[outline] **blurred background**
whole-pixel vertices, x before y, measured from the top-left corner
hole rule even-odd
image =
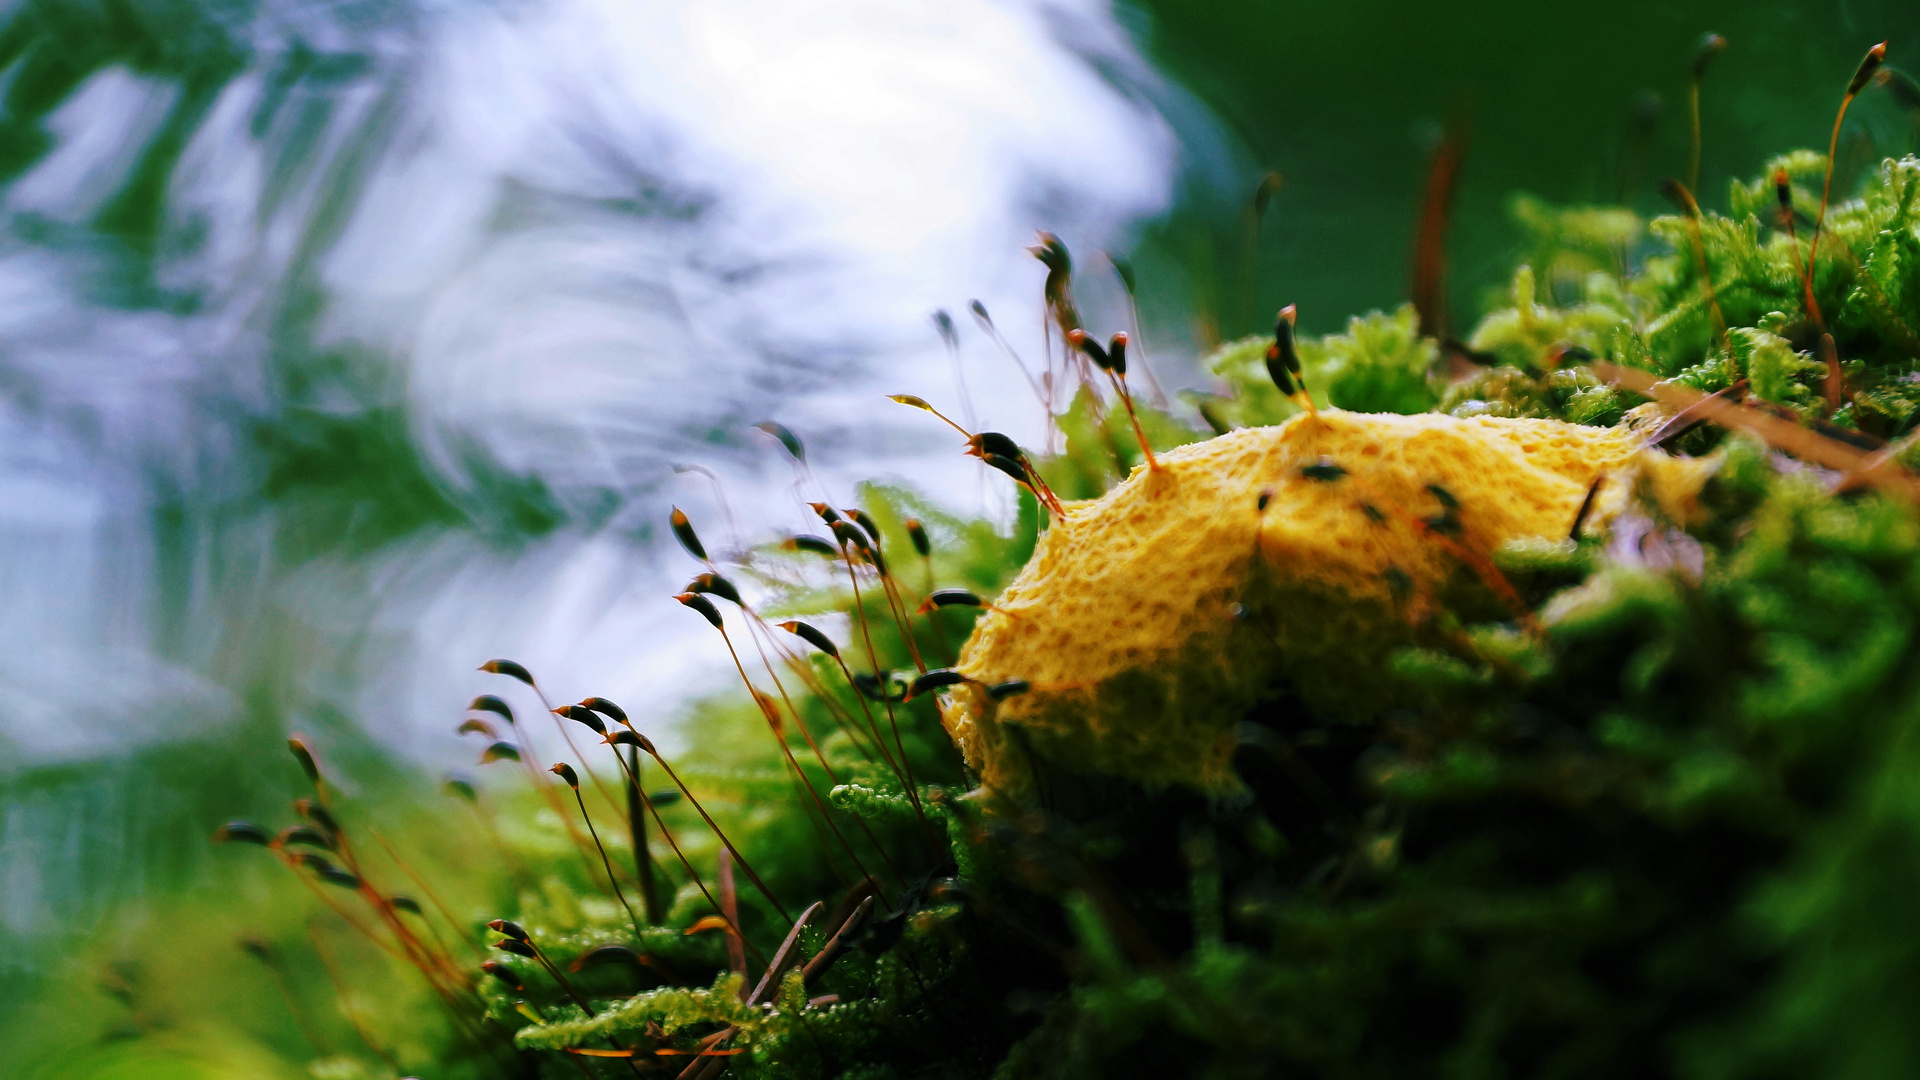
[[[473,668],[494,655],[520,660],[569,701],[591,692],[647,705],[644,725],[671,736],[681,703],[722,685],[729,670],[668,596],[692,569],[661,528],[676,503],[723,549],[803,526],[785,452],[751,425],[773,418],[801,435],[814,470],[837,492],[867,478],[905,482],[959,513],[1006,516],[1007,494],[960,458],[949,431],[881,395],[914,392],[1026,440],[1042,430],[1041,410],[968,310],[979,299],[1017,351],[1039,355],[1041,267],[1022,248],[1043,228],[1073,249],[1089,327],[1127,327],[1117,260],[1133,268],[1148,358],[1164,384],[1205,388],[1197,358],[1214,343],[1257,331],[1287,302],[1314,334],[1407,299],[1413,233],[1435,148],[1461,153],[1446,286],[1456,322],[1469,325],[1524,246],[1512,196],[1660,209],[1656,182],[1686,168],[1686,71],[1703,31],[1729,39],[1703,84],[1702,203],[1779,151],[1824,144],[1840,92],[1866,46],[1886,38],[1895,65],[1920,57],[1920,14],[1891,0],[1599,5],[1011,0],[653,3],[648,0],[15,0],[0,18],[0,1004],[33,1001],[88,944],[151,935],[158,907],[229,892],[205,839],[218,821],[286,797],[282,740],[290,730],[322,736],[398,786],[472,757],[452,733],[466,698],[499,686]],[[1914,148],[1914,118],[1878,92],[1848,114],[1841,173]],[[1282,178],[1259,219],[1249,201],[1269,170]],[[944,309],[960,334],[953,361],[931,318]]]

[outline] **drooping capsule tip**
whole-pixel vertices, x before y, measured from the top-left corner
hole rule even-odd
[[[1863,89],[1871,78],[1884,62],[1888,42],[1883,41],[1870,48],[1857,69],[1849,85],[1847,95],[1851,97]]]
[[[705,548],[699,539],[687,515],[675,505],[670,512],[670,527],[676,538],[687,552],[698,560],[704,562],[710,561]]]
[[[1708,64],[1727,44],[1726,39],[1717,33],[1709,32],[1702,35],[1697,44],[1691,66],[1692,77],[1697,80],[1702,77]]]
[[[797,462],[806,463],[806,454],[804,445],[798,437],[787,427],[777,422],[769,420],[752,425],[758,430],[777,440]]]
[[[673,597],[679,603],[701,614],[717,629],[724,629],[723,620],[717,608],[703,596],[689,592],[684,592]]]
[[[302,738],[295,736],[288,739],[289,749],[302,769],[309,782],[316,785],[320,782],[321,776],[317,763],[310,749]]]
[[[508,676],[531,686],[535,686],[535,681],[529,670],[519,663],[505,659],[492,659],[480,666],[479,671]]]

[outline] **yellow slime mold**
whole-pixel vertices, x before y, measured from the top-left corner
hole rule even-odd
[[[1071,504],[1041,541],[1030,563],[978,623],[959,660],[959,671],[983,684],[1024,678],[1033,689],[993,704],[977,684],[958,686],[944,708],[945,722],[985,784],[1012,794],[1028,787],[1026,748],[1071,768],[1102,772],[1151,785],[1184,784],[1212,791],[1233,790],[1234,727],[1248,708],[1285,678],[1315,707],[1352,716],[1391,703],[1386,655],[1413,640],[1436,604],[1477,606],[1498,618],[1504,585],[1488,556],[1498,545],[1519,538],[1565,539],[1594,478],[1605,475],[1588,520],[1597,526],[1619,512],[1636,475],[1672,513],[1683,514],[1707,466],[1640,449],[1635,432],[1542,420],[1325,412],[1272,427],[1237,431],[1164,454],[1159,471],[1140,469],[1099,499]]]

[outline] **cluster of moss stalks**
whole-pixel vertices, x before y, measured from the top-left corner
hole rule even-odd
[[[898,617],[935,587],[992,595],[1029,556],[1043,515],[1027,496],[1014,535],[947,517],[899,490],[859,493],[900,602],[842,534],[828,556],[767,545],[729,571],[783,597],[777,610],[727,615],[742,650],[748,619],[845,612],[837,660],[813,651],[790,708],[819,740],[820,761],[773,701],[707,703],[679,772],[788,911],[825,904],[794,940],[800,964],[744,1002],[791,923],[744,886],[733,903],[751,949],[730,956],[707,895],[658,849],[657,917],[636,928],[527,794],[496,787],[497,815],[541,822],[507,831],[522,870],[500,915],[563,969],[584,958],[568,989],[540,958],[496,952],[496,976],[473,979],[485,1012],[416,1070],[423,1075],[842,1077],[1707,1077],[1920,1075],[1920,664],[1920,514],[1906,497],[1843,479],[1713,424],[1670,425],[1660,407],[1594,374],[1593,359],[1636,369],[1904,460],[1920,405],[1920,159],[1890,161],[1826,216],[1809,290],[1803,272],[1826,159],[1799,152],[1730,191],[1726,210],[1643,221],[1628,211],[1518,205],[1533,240],[1509,299],[1460,344],[1421,337],[1412,309],[1354,319],[1347,332],[1301,343],[1307,385],[1324,404],[1353,410],[1530,416],[1661,429],[1669,448],[1718,460],[1695,521],[1664,520],[1650,503],[1629,531],[1494,552],[1538,624],[1455,622],[1457,648],[1403,650],[1387,672],[1411,704],[1362,718],[1319,716],[1280,684],[1242,723],[1235,796],[1148,789],[1041,759],[1034,796],[1018,804],[974,788],[925,696],[893,701],[917,671],[904,624],[927,667],[949,663],[971,617],[963,606]],[[1067,451],[1036,465],[1063,497],[1092,496],[1136,463],[1128,421],[1084,394],[1064,418]],[[1264,338],[1226,346],[1210,361],[1228,389],[1198,410],[1218,428],[1282,421],[1296,408],[1268,382]],[[664,810],[690,860],[712,882],[720,844],[685,802]],[[881,761],[853,718],[874,712],[906,770]],[[632,848],[611,816],[600,830],[632,891]],[[1204,435],[1152,414],[1147,432],[1166,447]],[[827,964],[802,970],[844,928]],[[855,852],[878,882],[856,883]]]

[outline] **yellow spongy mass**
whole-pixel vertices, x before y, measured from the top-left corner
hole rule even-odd
[[[1532,419],[1366,414],[1328,410],[1274,427],[1240,430],[1169,452],[1098,499],[1069,504],[1020,574],[979,622],[960,656],[959,671],[982,684],[1027,679],[1032,690],[992,704],[978,685],[961,684],[946,702],[944,721],[985,784],[1012,794],[1029,787],[1028,749],[1056,763],[1155,785],[1185,784],[1212,791],[1232,790],[1236,722],[1284,679],[1315,707],[1351,716],[1392,703],[1385,661],[1443,607],[1499,618],[1508,594],[1489,556],[1503,542],[1524,538],[1565,539],[1595,477],[1603,478],[1587,521],[1597,528],[1620,511],[1634,485],[1680,517],[1705,476],[1706,465],[1640,449],[1634,431]]]

